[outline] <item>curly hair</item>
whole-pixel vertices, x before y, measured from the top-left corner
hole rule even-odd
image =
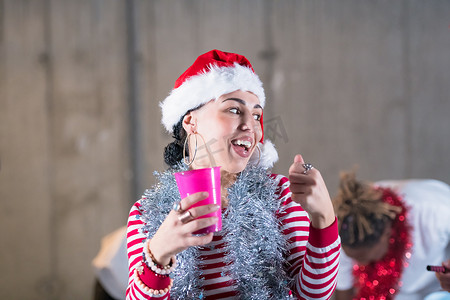
[[[338,196],[333,199],[333,203],[336,214],[339,221],[339,231],[342,245],[354,248],[372,246],[378,242],[386,227],[390,225],[395,216],[402,211],[400,207],[394,206],[387,203],[383,202],[383,194],[381,190],[376,188],[371,184],[366,182],[356,180],[354,171],[350,172],[343,172],[340,176],[340,184]]]
[[[171,167],[176,166],[183,158],[183,148],[184,144],[187,134],[182,125],[183,118],[173,127],[173,135],[174,141],[170,143],[165,147],[164,152],[164,159],[165,163]],[[189,147],[186,147],[186,155],[189,156]]]
[[[203,107],[206,104],[202,104],[192,109],[187,111],[185,115],[181,117],[178,123],[173,126],[173,135],[174,141],[170,143],[165,147],[164,152],[164,159],[165,163],[171,167],[175,167],[183,158],[184,144],[188,134],[183,127],[183,120],[185,116],[193,111],[197,110]],[[189,147],[186,147],[185,151],[185,155],[189,157]]]

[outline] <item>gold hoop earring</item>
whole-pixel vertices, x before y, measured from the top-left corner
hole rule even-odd
[[[189,166],[194,162],[197,152],[197,133],[194,133],[195,139],[195,148],[194,153],[192,159],[192,160],[187,162],[186,157],[186,145],[190,139],[191,133],[189,133],[186,138],[184,143],[183,150],[183,162],[188,166]]]
[[[258,161],[256,165],[257,167],[259,165],[261,158],[261,148],[260,150],[259,145],[256,145],[256,149],[258,150]]]

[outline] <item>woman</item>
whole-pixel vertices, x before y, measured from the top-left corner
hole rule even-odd
[[[436,180],[412,180],[380,181],[372,184],[356,180],[354,172],[342,173],[339,195],[334,199],[336,213],[339,219],[339,231],[342,241],[342,249],[336,294],[336,300],[359,299],[398,299],[419,300],[443,289],[449,291],[450,277],[448,273],[435,273],[427,271],[427,265],[444,265],[449,267],[450,252],[450,224],[448,220],[450,213],[450,189],[448,185]],[[450,299],[450,294],[446,293],[446,299]]]
[[[159,183],[145,194],[131,209],[128,225],[129,283],[126,299],[247,299],[280,299],[294,296],[303,299],[324,299],[330,297],[335,287],[340,245],[337,229],[337,223],[330,198],[320,172],[297,155],[289,171],[289,179],[280,175],[271,174],[267,171],[279,157],[271,143],[263,140],[263,110],[265,98],[261,82],[247,59],[241,55],[214,50],[201,55],[178,79],[170,95],[161,104],[163,125],[176,139],[165,148],[165,160],[171,168],[159,176]],[[194,235],[193,232],[217,223],[215,218],[197,218],[218,210],[220,206],[210,205],[189,208],[195,203],[208,197],[206,193],[197,193],[180,200],[173,173],[181,170],[205,168],[215,165],[221,166],[223,230],[214,234]],[[192,156],[183,158],[187,152]]]

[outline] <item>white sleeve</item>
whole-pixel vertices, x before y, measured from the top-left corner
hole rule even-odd
[[[352,272],[354,263],[352,259],[346,255],[342,249],[341,247],[340,262],[337,278],[337,284],[336,289],[339,290],[347,290],[352,288],[353,286],[353,276]]]

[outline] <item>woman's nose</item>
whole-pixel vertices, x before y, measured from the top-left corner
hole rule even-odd
[[[252,115],[250,114],[246,114],[244,115],[243,115],[241,120],[240,129],[244,131],[254,131],[254,120]]]

